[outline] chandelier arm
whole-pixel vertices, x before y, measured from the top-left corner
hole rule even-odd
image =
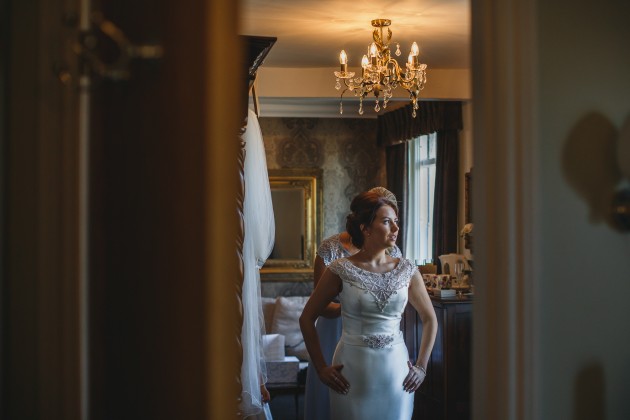
[[[347,81],[352,79],[342,79],[344,80],[344,84],[347,88],[352,90],[352,84]]]
[[[374,84],[370,82],[363,85],[361,86],[364,88],[363,91],[363,96],[364,96],[368,93],[369,93],[373,92],[374,88]]]
[[[402,79],[401,73],[401,68],[397,61],[393,58],[390,58],[385,65],[388,66],[386,65],[392,64],[393,68],[392,68],[394,75],[393,75],[395,79]]]
[[[416,78],[416,77],[415,73],[408,77],[403,76],[404,73],[400,75],[400,83],[402,84],[409,83],[413,82]]]

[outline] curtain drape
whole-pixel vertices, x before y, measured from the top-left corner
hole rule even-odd
[[[442,130],[437,132],[436,170],[433,217],[433,261],[441,268],[437,262],[440,255],[457,252],[457,221],[459,178],[459,143],[457,130]]]
[[[458,176],[459,162],[458,131],[463,128],[462,113],[462,103],[458,101],[432,102],[421,102],[415,118],[412,117],[411,104],[378,117],[377,132],[377,141],[379,146],[386,147],[388,188],[395,193],[399,201],[399,207],[404,211],[405,206],[400,203],[407,195],[407,163],[406,156],[407,142],[415,137],[437,132],[437,152],[433,226],[433,258],[437,263],[437,256],[457,251],[457,213],[459,180]],[[399,235],[398,244],[403,252],[404,240],[403,235]],[[399,218],[404,224],[406,215],[402,213]]]
[[[406,141],[386,148],[387,185],[389,190],[395,194],[398,202],[399,214],[398,212],[399,226],[405,226],[406,208],[404,201],[402,201],[407,195],[407,183],[406,176],[408,164],[407,163],[407,151],[408,145]],[[405,233],[404,228],[399,231],[396,243],[404,255]],[[389,170],[389,168],[395,168],[395,170]]]

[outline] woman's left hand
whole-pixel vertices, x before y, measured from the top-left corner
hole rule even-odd
[[[424,380],[426,376],[425,371],[419,367],[414,365],[409,361],[408,362],[409,372],[403,382],[403,387],[405,391],[411,393],[416,391],[420,386]]]
[[[261,395],[261,399],[263,403],[268,403],[270,400],[270,394],[265,385],[261,383],[260,387]]]

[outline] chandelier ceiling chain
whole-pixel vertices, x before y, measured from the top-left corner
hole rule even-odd
[[[340,90],[344,85],[345,87],[340,96],[340,114],[343,114],[343,96],[346,91],[350,91],[360,98],[359,114],[363,116],[363,99],[370,93],[374,94],[375,100],[374,111],[379,112],[381,108],[380,103],[381,93],[383,108],[387,108],[387,104],[393,95],[392,91],[401,86],[409,92],[413,117],[416,118],[416,111],[419,107],[418,102],[419,93],[424,87],[426,80],[426,65],[418,62],[419,49],[417,43],[413,42],[405,68],[401,68],[398,63],[391,55],[389,44],[392,38],[391,23],[390,19],[375,19],[370,22],[374,28],[372,35],[373,41],[368,47],[367,55],[363,55],[361,63],[361,76],[355,78],[355,72],[350,72],[347,65],[348,59],[346,52],[342,50],[339,57],[340,63],[340,71],[335,71],[336,81],[335,89]],[[401,56],[400,46],[397,42],[395,56]]]

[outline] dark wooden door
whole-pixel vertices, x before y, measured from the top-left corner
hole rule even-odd
[[[414,419],[451,420],[469,420],[471,416],[471,370],[472,310],[473,304],[472,300],[446,299],[431,298],[438,322],[438,330],[433,350],[427,368],[427,377],[415,395]],[[417,324],[416,340],[411,341],[418,346],[422,331],[422,324]]]
[[[96,58],[88,56],[85,63],[91,76],[90,179],[90,413],[93,419],[175,419],[228,418],[236,415],[240,362],[238,344],[240,268],[236,245],[240,234],[236,201],[240,190],[238,163],[240,114],[243,84],[236,32],[235,7],[225,2],[195,0],[94,1],[89,46]],[[127,52],[115,38],[118,32],[132,45],[162,49],[158,57],[120,57]],[[221,22],[211,19],[218,2],[225,3]]]

